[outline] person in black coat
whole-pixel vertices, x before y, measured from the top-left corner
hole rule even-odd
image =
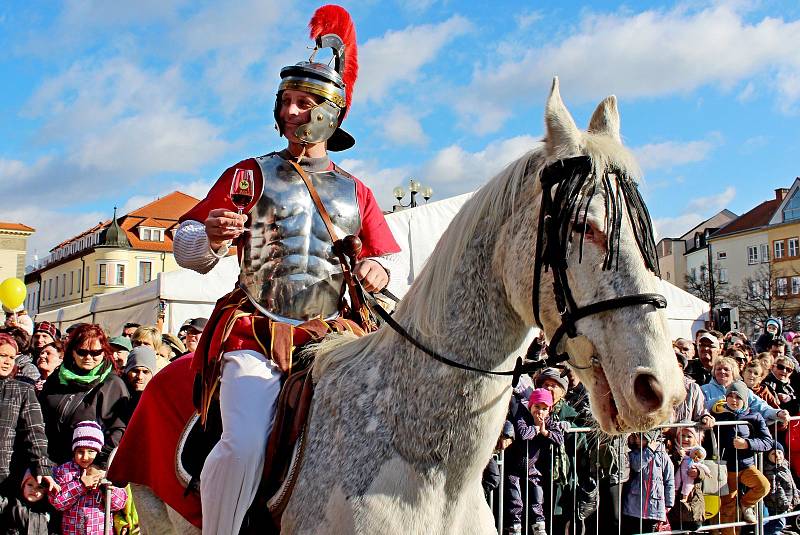
[[[45,421],[49,457],[55,464],[62,464],[72,459],[72,434],[74,425],[82,421],[91,420],[101,425],[104,431],[105,443],[94,463],[101,469],[105,469],[111,452],[119,443],[126,427],[125,419],[129,411],[130,394],[123,380],[117,375],[112,356],[113,352],[103,331],[98,325],[84,324],[74,330],[67,342],[64,361],[59,370],[47,379],[40,395],[40,401]]]

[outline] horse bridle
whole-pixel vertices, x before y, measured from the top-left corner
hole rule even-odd
[[[535,339],[528,348],[525,359],[517,357],[514,369],[502,371],[485,370],[455,361],[437,353],[417,340],[384,309],[370,293],[362,291],[371,310],[407,341],[440,363],[463,370],[498,376],[512,376],[512,385],[516,386],[521,375],[570,360],[569,354],[557,352],[560,341],[565,335],[572,339],[580,335],[576,324],[579,320],[598,313],[638,305],[651,305],[658,309],[665,308],[667,304],[664,295],[653,293],[633,294],[596,302],[580,307],[576,303],[569,285],[566,271],[568,251],[565,240],[570,238],[571,224],[564,221],[563,204],[555,201],[564,199],[564,195],[578,195],[583,183],[575,184],[575,177],[589,178],[593,172],[591,159],[586,155],[557,161],[544,168],[541,174],[542,196],[537,234],[532,301],[535,322],[542,329],[540,318],[539,289],[542,270],[553,269],[553,292],[562,322],[551,337],[546,359],[536,359],[540,346]],[[606,201],[607,215],[611,209],[611,226],[616,225],[616,241],[622,216],[621,207],[623,200],[631,221],[638,221],[646,236],[633,232],[648,268],[658,275],[658,268],[649,214],[635,184],[617,170],[614,170],[618,186],[615,191],[616,200],[609,201],[612,191],[608,174],[602,178],[608,183]],[[607,257],[602,269],[610,269],[614,261],[614,232],[608,232]],[[582,204],[570,204],[568,214],[577,224]],[[594,189],[585,204],[582,225],[586,225],[585,217]],[[392,299],[398,299],[385,289],[382,293]],[[556,186],[556,196],[551,195],[552,186]],[[580,244],[582,249],[583,235]]]

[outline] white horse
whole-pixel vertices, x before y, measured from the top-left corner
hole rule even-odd
[[[407,534],[494,534],[493,518],[479,482],[505,418],[510,395],[510,378],[460,370],[435,361],[385,325],[375,333],[359,339],[334,339],[321,343],[313,370],[316,386],[298,481],[282,518],[282,533],[296,534],[402,533]],[[445,232],[425,267],[393,317],[427,347],[458,362],[491,371],[512,368],[516,352],[535,321],[532,296],[539,210],[543,192],[540,177],[543,169],[554,162],[576,156],[589,156],[597,177],[610,172],[635,178],[639,171],[631,154],[621,144],[615,96],[602,101],[593,115],[587,132],[579,131],[561,99],[556,78],[545,109],[546,137],[543,144],[507,167],[469,200]],[[593,314],[577,321],[577,332],[561,346],[570,354],[570,364],[589,392],[592,410],[601,428],[608,433],[647,429],[668,419],[673,406],[684,398],[683,379],[671,348],[665,314],[648,304],[636,304]],[[585,200],[575,212],[574,239],[569,239],[566,274],[571,294],[579,307],[619,297],[656,292],[656,278],[646,267],[628,211],[620,208],[616,231],[610,228],[606,212],[618,196],[618,186],[603,187],[602,178],[593,178],[575,194]],[[548,337],[562,324],[553,290],[553,269],[543,271],[538,290],[541,323]],[[609,268],[608,244],[615,248]]]

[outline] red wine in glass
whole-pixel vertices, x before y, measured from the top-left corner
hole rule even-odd
[[[241,215],[243,211],[252,201],[254,197],[254,186],[253,171],[246,169],[239,169],[235,169],[231,184],[230,195],[231,200],[238,209],[238,214]]]

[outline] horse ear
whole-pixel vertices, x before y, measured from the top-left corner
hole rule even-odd
[[[550,94],[547,101],[545,113],[546,133],[546,145],[551,155],[574,153],[579,150],[581,143],[581,134],[577,127],[575,122],[560,97],[558,77],[554,77]]]
[[[616,96],[612,95],[603,100],[598,106],[594,112],[589,123],[588,131],[592,133],[607,135],[621,142],[620,127],[620,119],[617,104]]]

